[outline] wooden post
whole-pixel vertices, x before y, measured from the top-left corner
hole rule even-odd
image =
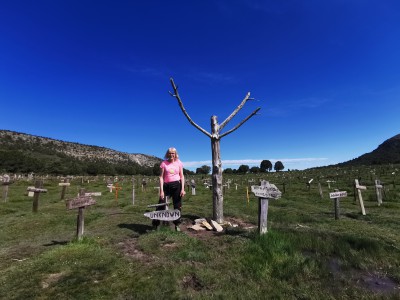
[[[134,178],[132,181],[132,204],[134,207],[135,201],[135,189]]]
[[[321,199],[323,199],[323,194],[321,184],[322,183],[318,182],[318,186],[319,192]]]
[[[118,201],[118,191],[122,189],[122,187],[118,186],[118,183],[116,183],[115,187],[111,187],[115,190],[115,201]]]
[[[382,203],[382,190],[383,186],[381,184],[380,180],[375,180],[375,189],[378,205],[379,207]]]
[[[339,199],[341,198],[337,197],[335,198],[334,199],[334,208],[335,216],[335,220],[338,220],[340,217],[340,203]],[[337,192],[340,190],[336,189],[334,190]]]
[[[192,191],[192,195],[196,195],[196,184],[194,179],[193,178],[190,182],[191,187]]]
[[[259,198],[259,202],[258,211],[259,211],[258,216],[258,231],[260,235],[263,234],[267,233],[267,225],[268,205],[268,199],[266,198]]]
[[[361,190],[365,190],[366,188],[366,186],[360,186],[359,183],[358,179],[355,179],[355,187],[357,190],[358,197],[361,209],[362,215],[366,215],[366,211],[365,210],[363,201],[362,196]]]
[[[84,231],[84,211],[85,207],[91,205],[96,204],[96,202],[92,197],[91,199],[91,194],[97,194],[95,193],[86,193],[89,195],[86,195],[84,187],[79,190],[79,194],[77,198],[68,200],[66,202],[67,209],[73,209],[78,208],[77,225],[76,232],[76,236],[78,240],[82,239]]]
[[[82,206],[78,208],[77,225],[76,235],[78,240],[81,240],[83,236],[84,230],[84,212],[85,206]],[[79,196],[84,196],[85,194],[85,189],[83,188],[82,187],[79,191]]]
[[[43,181],[41,180],[36,180],[35,183],[35,188],[33,189],[29,189],[28,187],[28,191],[32,191],[34,192],[33,205],[32,211],[35,213],[38,212],[39,202],[39,196],[41,192],[47,192],[47,190],[42,188],[43,186]]]
[[[66,191],[66,187],[69,186],[70,186],[69,179],[65,179],[65,180],[62,181],[64,182],[59,183],[59,186],[62,186],[61,197],[60,195],[60,200],[64,200]]]
[[[2,184],[3,186],[3,190],[2,197],[4,202],[7,202],[8,193],[9,185],[13,183],[13,182],[10,181],[10,177],[9,175],[5,175],[3,176],[3,180]]]
[[[256,114],[260,109],[259,107],[233,128],[223,133],[221,131],[237,113],[241,110],[248,100],[251,100],[249,92],[236,109],[220,124],[217,122],[217,116],[211,116],[211,133],[208,132],[194,122],[192,120],[184,107],[178,92],[178,88],[171,77],[170,80],[174,93],[170,92],[171,96],[175,97],[184,115],[192,125],[210,138],[211,142],[212,156],[212,175],[213,197],[213,219],[218,223],[223,223],[223,206],[222,183],[222,163],[220,155],[220,140],[225,136],[233,132],[243,125],[246,121]]]
[[[267,233],[267,225],[268,203],[269,199],[279,199],[282,193],[278,189],[275,185],[271,184],[268,182],[263,180],[261,183],[261,186],[251,186],[251,189],[255,196],[259,197],[258,212],[258,231],[260,235]]]

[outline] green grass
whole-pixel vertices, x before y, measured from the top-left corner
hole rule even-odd
[[[233,223],[241,222],[247,226],[229,227],[221,234],[191,234],[185,231],[176,232],[167,227],[152,232],[150,220],[142,215],[148,210],[147,205],[157,203],[156,181],[153,177],[145,192],[135,183],[135,206],[132,205],[132,185],[130,179],[123,182],[118,200],[108,190],[101,177],[96,181],[73,180],[67,190],[66,199],[74,198],[82,187],[89,191],[102,191],[102,196],[97,198],[97,204],[84,209],[85,223],[84,239],[76,241],[76,226],[77,210],[66,210],[64,201],[60,201],[61,190],[57,180],[44,180],[48,193],[39,195],[39,212],[32,213],[32,199],[26,195],[26,187],[32,183],[19,181],[9,187],[8,202],[0,202],[0,299],[312,299],[398,299],[400,295],[400,201],[399,197],[400,183],[395,186],[391,184],[382,205],[378,207],[372,185],[363,193],[367,216],[361,215],[358,203],[354,202],[351,178],[359,176],[361,170],[344,172],[329,170],[276,173],[257,175],[231,175],[226,177],[239,184],[237,191],[234,184],[224,193],[224,217]],[[246,190],[249,178],[264,178],[282,188],[282,183],[286,181],[286,192],[280,200],[269,200],[268,233],[261,236],[257,233],[258,199],[251,195],[247,203]],[[188,224],[197,217],[212,217],[212,193],[201,185],[201,178],[196,178],[198,184],[195,197],[188,191],[183,207],[183,221]],[[333,201],[327,194],[335,188],[348,191],[348,197],[340,200],[341,216],[340,220],[334,220]],[[307,189],[305,182],[320,175],[324,198],[320,197],[316,183]],[[325,182],[330,173],[335,173],[336,185],[329,190]],[[371,184],[369,169],[363,171]],[[388,170],[386,177],[393,176]]]

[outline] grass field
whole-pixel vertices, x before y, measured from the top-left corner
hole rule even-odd
[[[201,177],[195,177],[197,183],[196,196],[188,190],[184,199],[182,232],[175,232],[172,227],[164,226],[158,231],[152,231],[151,220],[142,215],[148,210],[147,205],[157,203],[157,178],[150,178],[145,191],[140,188],[142,177],[136,176],[134,206],[132,202],[132,184],[131,177],[119,182],[122,187],[116,201],[114,193],[110,193],[102,176],[97,178],[73,179],[66,191],[66,199],[75,198],[82,187],[91,192],[102,192],[102,196],[96,198],[97,203],[84,209],[84,238],[76,241],[77,209],[67,210],[65,202],[60,200],[61,190],[58,179],[44,179],[44,188],[49,191],[40,195],[38,213],[32,213],[32,197],[27,196],[26,188],[34,183],[23,180],[17,181],[9,186],[7,202],[0,201],[0,299],[400,299],[400,185],[393,165],[379,168],[311,170],[260,174],[224,176],[224,180],[231,180],[230,188],[224,189],[224,218],[226,222],[223,233],[208,231],[194,232],[188,228],[196,218],[210,218],[212,214],[212,192],[203,186]],[[257,232],[258,212],[258,199],[252,195],[247,199],[247,187],[257,185],[260,179],[268,180],[284,192],[280,200],[269,200],[268,233],[260,236]],[[335,221],[333,201],[328,195],[335,190],[347,191],[348,196],[340,201],[341,218]],[[354,197],[353,183],[356,178],[368,189],[362,192],[366,213],[363,217],[358,201]],[[373,184],[376,177],[385,183],[383,204],[378,207]],[[319,194],[318,183],[322,186],[323,198]],[[313,179],[310,188],[305,184]]]

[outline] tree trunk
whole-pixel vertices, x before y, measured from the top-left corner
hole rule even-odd
[[[213,197],[213,219],[218,223],[223,223],[224,220],[223,215],[223,205],[222,182],[222,164],[220,156],[220,147],[219,130],[219,126],[217,120],[217,116],[212,116],[211,120],[212,136],[211,140],[212,154],[212,166],[213,164],[212,173]]]

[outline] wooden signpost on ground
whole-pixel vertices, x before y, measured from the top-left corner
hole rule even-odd
[[[258,223],[258,228],[259,234],[263,234],[267,233],[267,225],[268,203],[268,199],[279,199],[282,193],[279,190],[274,184],[271,184],[267,181],[263,180],[261,183],[261,186],[251,186],[251,190],[257,198],[258,196],[259,198]]]
[[[115,190],[115,200],[118,201],[118,191],[123,189],[122,188],[122,187],[119,186],[117,182],[114,187],[111,188]]]
[[[340,198],[345,197],[347,197],[347,192],[345,191],[338,191],[336,188],[335,192],[333,192],[329,193],[330,199],[334,199],[334,208],[335,218],[336,220],[340,218]]]
[[[14,182],[10,181],[10,176],[8,175],[4,175],[3,178],[3,180],[1,184],[3,186],[2,197],[4,202],[7,202],[8,193],[9,187],[9,185],[13,183]]]
[[[38,210],[39,204],[39,197],[40,193],[47,193],[47,189],[43,189],[43,181],[39,180],[38,179],[35,183],[35,187],[34,188],[30,187],[27,188],[28,192],[34,192],[33,205],[32,210],[35,214]]]
[[[146,206],[150,208],[153,207],[158,207],[156,208],[164,207],[164,210],[158,210],[144,213],[144,217],[145,216],[153,220],[168,221],[173,221],[178,219],[181,217],[181,213],[179,209],[169,210],[169,207],[168,209],[170,203],[168,201],[168,196],[167,196],[164,203],[159,203]]]
[[[379,206],[383,203],[382,200],[382,192],[383,186],[380,181],[381,180],[375,180],[375,188],[376,194],[378,205]]]
[[[66,202],[66,206],[68,210],[74,209],[78,208],[77,225],[77,232],[76,230],[77,239],[79,240],[82,238],[84,230],[84,208],[87,206],[91,205],[96,204],[96,201],[90,196],[85,196],[85,190],[81,189],[77,198],[67,200]]]
[[[196,195],[196,184],[194,179],[193,178],[190,182],[191,187],[192,195]]]
[[[60,200],[64,200],[66,189],[67,186],[70,186],[70,182],[69,184],[68,179],[67,179],[63,182],[61,182],[57,185],[62,186],[62,190],[61,193]]]
[[[357,179],[355,179],[355,189],[357,190],[358,198],[360,204],[362,215],[366,215],[366,211],[365,210],[363,201],[362,196],[361,190],[366,190],[366,186],[363,186],[359,185],[359,180]]]

